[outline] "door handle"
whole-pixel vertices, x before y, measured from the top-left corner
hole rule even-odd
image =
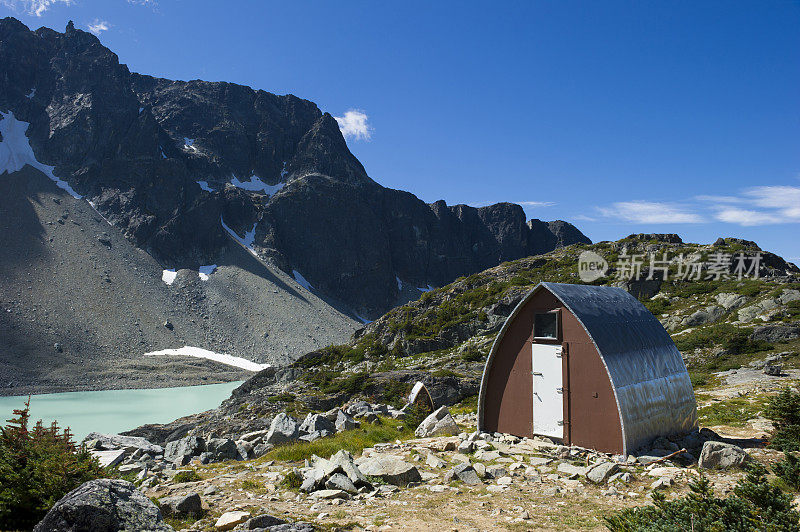
[[[543,373],[539,372],[535,372],[535,371],[531,373],[535,376],[543,376]]]

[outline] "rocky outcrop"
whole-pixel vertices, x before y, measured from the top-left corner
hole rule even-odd
[[[527,221],[521,206],[505,203],[475,209],[464,205],[448,206],[442,201],[428,205],[409,193],[385,188],[374,182],[349,150],[334,118],[311,102],[292,95],[281,96],[231,83],[169,80],[132,73],[96,37],[69,24],[64,34],[45,28],[32,31],[14,18],[0,20],[0,60],[6,72],[0,81],[0,110],[13,110],[18,119],[30,123],[29,138],[37,158],[88,199],[119,230],[167,267],[184,268],[214,263],[223,249],[234,244],[220,223],[221,219],[239,236],[254,230],[252,246],[262,259],[269,259],[287,273],[298,272],[319,292],[372,319],[389,308],[421,294],[417,288],[434,287],[505,261],[589,240],[567,222]]]
[[[169,531],[173,529],[164,523],[160,510],[131,483],[121,480],[100,479],[85,483],[66,495],[54,505],[39,524],[33,529],[37,532],[70,532],[80,530],[90,530],[94,532],[143,531]]]

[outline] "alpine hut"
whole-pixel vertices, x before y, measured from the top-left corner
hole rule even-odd
[[[568,445],[576,445],[613,453],[630,454],[658,437],[689,431],[697,426],[697,413],[693,389],[681,354],[662,325],[637,299],[621,288],[542,282],[526,295],[511,313],[495,339],[483,372],[479,397],[478,427],[480,431],[507,433],[522,437],[545,436]]]

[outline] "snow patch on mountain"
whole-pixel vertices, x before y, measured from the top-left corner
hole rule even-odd
[[[177,271],[174,269],[164,269],[162,272],[162,281],[168,285],[172,285],[177,275]]]
[[[313,290],[313,286],[307,281],[301,273],[296,270],[292,270],[292,273],[295,280],[299,284],[304,288],[308,290]]]
[[[260,371],[272,365],[268,364],[259,364],[240,357],[218,353],[197,347],[187,346],[176,349],[167,349],[153,352],[145,353],[144,356],[186,356],[205,359],[215,361],[227,365],[236,367],[255,372]]]
[[[275,185],[270,185],[264,182],[257,176],[253,174],[248,181],[241,181],[235,176],[232,177],[231,184],[238,188],[245,190],[257,192],[260,191],[270,196],[282,189],[285,185],[285,183],[279,183]],[[282,176],[284,175],[282,171]]]
[[[12,173],[20,170],[27,164],[41,171],[61,188],[77,199],[82,199],[81,195],[77,194],[68,183],[55,176],[53,172],[54,167],[39,162],[35,156],[26,133],[29,126],[28,122],[17,120],[12,112],[5,113],[0,111],[1,118],[0,123],[0,133],[2,137],[0,144],[0,175],[7,172]]]
[[[211,265],[201,266],[198,269],[198,274],[201,281],[208,281],[210,275],[214,273],[217,268],[216,263]]]
[[[255,222],[251,230],[246,232],[244,237],[241,237],[234,231],[230,227],[226,225],[221,215],[220,217],[220,221],[223,228],[227,233],[239,243],[250,251],[251,254],[258,258],[258,255],[252,246],[254,242],[257,222]]]
[[[207,181],[205,181],[199,180],[201,181],[196,181],[202,190],[209,192],[214,192],[214,188],[213,190],[209,185]]]

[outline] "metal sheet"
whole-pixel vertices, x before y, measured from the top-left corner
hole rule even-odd
[[[697,425],[696,405],[693,390],[682,356],[661,324],[638,300],[620,288],[552,283],[541,283],[528,294],[512,312],[495,340],[484,371],[479,400],[479,428],[483,423],[488,377],[495,353],[508,327],[526,303],[540,290],[547,289],[576,317],[592,340],[606,368],[613,387],[622,427],[624,452],[631,453],[659,436],[691,430]]]
[[[540,284],[558,297],[583,325],[594,342],[607,368],[614,387],[621,418],[626,452],[632,452],[661,435],[691,430],[697,423],[696,404],[689,376],[680,352],[663,326],[638,300],[621,288],[553,283]]]

